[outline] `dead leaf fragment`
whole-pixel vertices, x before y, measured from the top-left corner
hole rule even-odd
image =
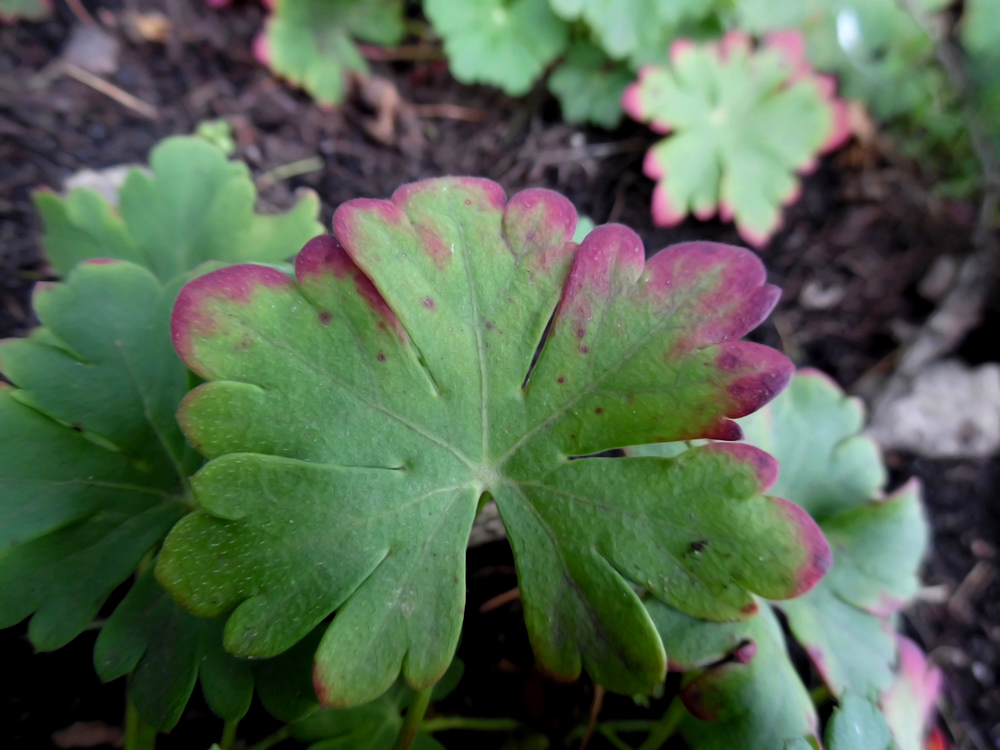
[[[120,42],[95,24],[79,24],[73,30],[62,57],[65,61],[95,75],[109,75],[117,71],[120,51]]]
[[[53,743],[59,748],[63,749],[74,748],[90,748],[102,745],[110,745],[114,747],[123,747],[123,734],[121,728],[108,725],[100,721],[80,721],[52,734],[51,738]]]

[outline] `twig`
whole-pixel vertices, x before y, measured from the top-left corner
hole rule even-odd
[[[579,750],[586,750],[597,728],[599,715],[602,707],[605,690],[601,685],[594,683],[594,694],[587,726],[580,743]]]
[[[970,84],[965,69],[961,52],[945,33],[931,24],[914,0],[900,0],[903,6],[934,40],[937,59],[946,72],[952,85],[963,101],[964,115],[974,151],[982,172],[982,195],[976,226],[971,239],[973,251],[961,264],[953,287],[913,339],[898,350],[895,369],[876,401],[876,409],[908,390],[911,382],[927,364],[951,351],[969,331],[981,321],[983,307],[1000,263],[1000,246],[993,228],[993,220],[1000,202],[1000,164],[980,120],[970,104]]]
[[[520,596],[519,587],[513,589],[493,597],[482,604],[479,609],[479,613],[487,613],[519,598]]]
[[[387,48],[364,44],[358,46],[365,58],[372,61],[379,62],[404,61],[434,61],[447,59],[444,53],[439,47],[426,44],[404,45]]]
[[[103,94],[150,120],[156,120],[159,116],[158,110],[153,106],[143,101],[105,80],[69,62],[63,61],[61,65],[62,70],[69,76]]]
[[[261,191],[284,180],[321,170],[326,166],[320,157],[313,156],[283,165],[277,167],[265,173],[258,178],[257,185]]]
[[[419,117],[461,120],[471,122],[483,122],[491,119],[491,114],[484,110],[471,108],[445,103],[437,104],[415,104],[409,105],[412,109],[413,114]]]
[[[96,24],[96,21],[79,0],[66,0],[66,3],[69,8],[78,21],[84,24]]]

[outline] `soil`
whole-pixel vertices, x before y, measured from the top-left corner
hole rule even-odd
[[[564,124],[557,103],[541,89],[515,101],[490,88],[459,86],[440,60],[372,64],[375,75],[394,84],[405,103],[458,106],[462,119],[427,117],[430,108],[404,111],[383,143],[373,136],[381,90],[364,89],[338,111],[326,110],[273,79],[253,61],[248,50],[263,13],[253,2],[216,12],[196,0],[169,0],[162,8],[102,0],[83,3],[122,44],[121,57],[109,80],[158,110],[152,121],[53,68],[77,20],[62,2],[49,22],[0,27],[0,336],[24,336],[35,324],[29,301],[34,282],[53,277],[42,256],[39,222],[29,192],[42,184],[57,188],[76,170],[144,162],[151,146],[167,135],[191,132],[201,120],[224,117],[233,124],[239,153],[257,176],[298,160],[319,155],[323,169],[262,187],[260,210],[286,209],[301,186],[318,191],[327,224],[336,205],[353,197],[387,197],[400,183],[443,174],[480,174],[499,181],[509,193],[534,185],[558,189],[598,223],[618,221],[637,229],[650,252],[681,240],[704,239],[743,244],[730,224],[690,221],[669,230],[652,226],[649,211],[652,184],[641,173],[642,156],[656,137],[632,122],[612,132]],[[937,257],[965,254],[975,211],[969,204],[936,198],[922,182],[920,172],[876,137],[827,158],[805,179],[801,199],[786,211],[785,227],[760,254],[784,293],[779,307],[753,337],[786,352],[798,364],[823,368],[847,388],[862,389],[869,376],[887,371],[899,341],[934,308],[916,289]],[[915,474],[923,480],[935,538],[926,566],[927,595],[903,618],[904,629],[928,650],[947,675],[942,723],[957,748],[1000,749],[1000,534],[1000,460],[943,462],[889,454],[895,483]],[[593,687],[585,678],[571,687],[552,684],[535,671],[517,600],[482,615],[481,603],[516,586],[509,547],[502,541],[470,551],[468,609],[460,654],[468,669],[457,691],[438,709],[468,715],[512,715],[559,743],[590,711]],[[0,725],[4,748],[55,748],[50,736],[78,720],[121,726],[124,683],[99,684],[91,665],[92,632],[55,653],[32,655],[23,624],[0,633],[4,665]],[[207,747],[221,729],[197,693],[180,724],[158,748]],[[981,325],[958,351],[969,363],[1000,360],[1000,294]],[[135,10],[165,11],[174,28],[165,44],[136,40],[127,31],[125,19]],[[261,710],[252,710],[239,735],[254,742],[278,726]],[[630,698],[606,696],[602,718],[632,718],[642,714]],[[442,734],[447,747],[494,746],[494,738]]]

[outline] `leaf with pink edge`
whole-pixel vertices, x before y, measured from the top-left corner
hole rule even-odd
[[[404,35],[402,0],[275,0],[263,32],[255,41],[255,53],[259,61],[269,66],[276,74],[301,87],[322,104],[335,105],[342,102],[347,92],[348,76],[351,72],[367,73],[368,65],[355,43],[355,38],[381,45],[396,44]]]
[[[781,224],[781,207],[797,199],[799,184],[796,174],[813,168],[817,155],[842,143],[847,134],[845,105],[833,96],[833,80],[814,74],[804,59],[801,39],[792,32],[772,35],[756,50],[742,33],[732,32],[719,41],[698,45],[682,39],[672,45],[669,66],[648,65],[640,71],[639,80],[626,90],[622,101],[625,111],[632,117],[670,135],[647,152],[643,171],[656,182],[652,207],[654,222],[665,227],[679,223],[689,212],[704,220],[718,212],[723,220],[734,219],[742,237],[754,246],[764,245]]]
[[[893,683],[881,696],[882,710],[899,750],[925,750],[931,739],[938,743],[943,743],[943,737],[937,736],[934,729],[936,705],[942,686],[942,672],[928,661],[921,649],[911,640],[897,635],[899,651],[899,670]]]
[[[804,646],[835,696],[846,690],[872,698],[891,683],[897,655],[888,616],[900,610],[917,593],[919,565],[928,543],[929,529],[923,512],[919,484],[910,482],[886,498],[881,492],[887,475],[875,443],[859,434],[865,420],[860,400],[847,397],[835,382],[816,370],[800,370],[783,393],[758,412],[740,420],[747,442],[772,454],[782,469],[772,492],[793,501],[811,514],[823,531],[834,554],[834,567],[817,586],[802,596],[779,604],[795,637]],[[628,455],[676,455],[685,449],[684,443],[629,447]]]
[[[719,620],[744,619],[758,608],[753,593],[775,598],[793,597],[812,587],[829,566],[829,550],[816,524],[796,505],[762,495],[777,474],[771,457],[750,446],[712,444],[674,459],[593,457],[598,452],[642,441],[741,437],[734,419],[755,410],[786,385],[791,364],[772,349],[736,340],[765,317],[778,297],[755,256],[747,250],[708,243],[676,244],[646,261],[639,237],[620,225],[598,227],[578,246],[572,241],[577,215],[569,201],[547,190],[526,190],[508,200],[495,183],[471,178],[444,178],[403,186],[390,201],[354,200],[336,210],[333,235],[316,238],[297,256],[295,280],[263,266],[232,267],[202,276],[183,289],[173,313],[174,344],[184,361],[208,382],[187,396],[178,415],[188,440],[212,460],[191,480],[200,509],[175,526],[161,552],[156,576],[181,603],[202,616],[228,615],[226,647],[239,656],[269,656],[286,650],[336,610],[316,653],[315,682],[323,704],[346,707],[374,699],[402,674],[413,688],[432,684],[448,666],[457,643],[464,605],[465,547],[476,509],[488,495],[495,500],[515,553],[528,631],[541,665],[563,679],[574,679],[584,666],[602,686],[631,694],[650,691],[663,679],[667,656],[632,583],[690,614]],[[551,318],[551,328],[535,366],[532,359]]]
[[[656,618],[665,646],[670,652],[678,636],[677,651],[687,650],[689,658],[701,650],[699,662],[715,662],[687,673],[682,684],[680,698],[688,712],[681,724],[680,731],[688,745],[695,750],[771,750],[782,747],[785,742],[805,737],[814,737],[818,727],[817,715],[809,694],[798,675],[787,653],[781,627],[773,612],[764,606],[758,615],[743,623],[705,623],[675,612],[665,619],[661,616]],[[687,627],[677,627],[685,617],[689,622]],[[730,641],[728,652],[719,648]],[[662,612],[668,609],[663,605],[655,605]],[[688,649],[681,645],[686,640]]]

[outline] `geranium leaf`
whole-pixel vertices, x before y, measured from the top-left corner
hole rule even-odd
[[[873,703],[853,693],[844,693],[839,706],[834,712],[826,731],[826,741],[828,750],[893,750],[894,746],[890,732],[884,717]]]
[[[882,710],[899,750],[924,750],[926,741],[933,728],[937,702],[942,684],[942,675],[939,669],[932,665],[917,645],[907,638],[897,635],[900,659],[897,676],[893,683],[880,697]]]
[[[107,682],[130,673],[130,696],[143,718],[162,731],[170,731],[178,722],[199,677],[206,700],[214,712],[227,720],[238,720],[247,712],[253,693],[253,676],[250,663],[227,654],[222,647],[222,621],[199,618],[181,609],[157,583],[150,571],[141,576],[102,628],[95,645],[94,660],[98,675]]]
[[[59,648],[88,626],[112,590],[130,576],[141,559],[187,509],[182,501],[187,475],[199,465],[201,459],[188,448],[172,414],[188,388],[187,373],[170,348],[168,319],[179,282],[165,289],[148,270],[122,261],[79,265],[66,283],[38,285],[34,298],[35,310],[44,327],[27,339],[6,341],[0,348],[0,368],[17,387],[0,390],[0,467],[3,523],[0,540],[0,625],[11,626],[34,612],[28,635],[39,650]]]
[[[464,0],[426,0],[423,9],[443,39],[452,74],[463,83],[484,83],[498,86],[513,97],[527,93],[548,64],[565,50],[568,32],[568,26],[551,12],[547,0],[479,0],[475,3]]]
[[[52,11],[51,0],[0,0],[0,21],[7,23],[13,23],[20,20],[39,21],[46,19]]]
[[[293,722],[303,718],[318,708],[318,701],[312,680],[313,660],[316,649],[326,629],[326,624],[321,624],[304,638],[286,651],[273,658],[255,662],[254,673],[257,691],[263,705],[274,717],[286,722]]]
[[[747,442],[772,454],[782,468],[772,493],[787,498],[810,512],[828,539],[834,555],[834,567],[816,587],[799,598],[779,603],[797,640],[806,648],[823,678],[837,697],[846,689],[871,698],[891,684],[897,654],[888,616],[898,611],[917,593],[919,564],[928,544],[929,528],[923,512],[919,485],[912,481],[888,497],[881,496],[886,475],[878,449],[870,439],[859,434],[865,420],[861,401],[847,397],[835,382],[816,370],[802,370],[793,378],[788,388],[761,410],[740,420]],[[677,455],[688,448],[684,443],[642,446],[628,449],[628,455]]]
[[[724,245],[693,243],[667,248],[644,265],[641,242],[631,230],[613,225],[593,229],[580,247],[569,241],[577,219],[572,204],[552,192],[529,189],[507,202],[500,187],[483,179],[451,178],[405,185],[388,201],[354,200],[337,209],[334,236],[316,238],[297,256],[295,281],[261,265],[222,269],[189,283],[178,299],[173,320],[174,343],[185,362],[209,382],[187,396],[178,416],[189,440],[213,460],[192,479],[200,510],[184,519],[167,538],[157,569],[158,578],[187,608],[210,617],[232,612],[225,633],[228,651],[263,657],[288,649],[334,610],[339,610],[317,651],[316,687],[325,704],[356,705],[377,697],[402,673],[414,688],[431,684],[445,671],[458,640],[464,599],[464,551],[476,508],[485,492],[494,498],[514,549],[529,633],[542,665],[564,678],[575,678],[583,664],[600,683],[620,692],[647,692],[664,677],[665,657],[648,616],[626,578],[691,614],[720,619],[744,619],[757,608],[751,591],[776,599],[797,595],[815,584],[829,563],[827,545],[809,516],[792,504],[763,496],[777,469],[768,456],[747,446],[708,446],[672,460],[579,458],[639,441],[740,436],[731,418],[752,412],[785,385],[790,363],[771,349],[735,340],[765,317],[777,298],[753,253]],[[534,369],[528,374],[539,341],[558,303],[550,334]]]
[[[315,194],[307,191],[292,210],[279,216],[266,216],[255,213],[256,190],[246,166],[240,161],[228,161],[221,150],[199,137],[172,137],[161,142],[150,152],[150,174],[138,169],[131,171],[120,191],[117,210],[93,190],[79,189],[62,198],[49,191],[37,191],[34,199],[47,229],[43,241],[49,261],[64,276],[82,261],[105,258],[129,261],[148,268],[164,282],[209,260],[275,262],[286,260],[291,249],[323,231],[316,219],[319,207]]]
[[[277,0],[255,47],[256,55],[276,73],[309,92],[320,103],[331,105],[339,104],[345,96],[348,72],[367,72],[368,65],[352,38],[384,45],[396,44],[404,35],[402,0]]]
[[[633,77],[629,70],[622,64],[612,62],[597,46],[584,42],[577,42],[570,49],[565,59],[549,78],[549,88],[559,98],[564,120],[573,123],[589,122],[610,129],[617,127],[622,117],[621,97]]]
[[[691,631],[700,629],[707,644],[716,647],[737,636],[741,639],[729,659],[703,670],[695,670],[686,676],[679,696],[690,713],[681,723],[681,732],[686,742],[695,750],[730,750],[735,747],[747,750],[769,750],[782,746],[785,741],[814,735],[817,728],[817,716],[811,699],[789,659],[780,625],[770,608],[764,606],[757,616],[736,625],[728,623],[689,622],[686,627],[676,628],[683,615],[676,614],[669,619],[670,627],[660,627],[660,634],[668,651],[675,645],[675,634],[691,645],[698,643]],[[703,651],[703,658],[712,653],[712,648]]]
[[[672,47],[670,67],[651,65],[640,70],[640,79],[627,90],[622,101],[626,113],[660,131],[672,134],[648,151],[643,171],[658,182],[653,195],[653,219],[660,225],[675,225],[691,212],[703,220],[718,211],[723,220],[734,218],[742,237],[752,244],[763,245],[780,225],[782,205],[795,200],[799,187],[796,173],[811,168],[819,152],[839,145],[847,135],[845,107],[832,95],[833,81],[813,74],[804,60],[801,39],[793,32],[773,35],[763,47],[753,50],[747,37],[733,31],[720,42],[696,45],[688,41],[676,41]]]

